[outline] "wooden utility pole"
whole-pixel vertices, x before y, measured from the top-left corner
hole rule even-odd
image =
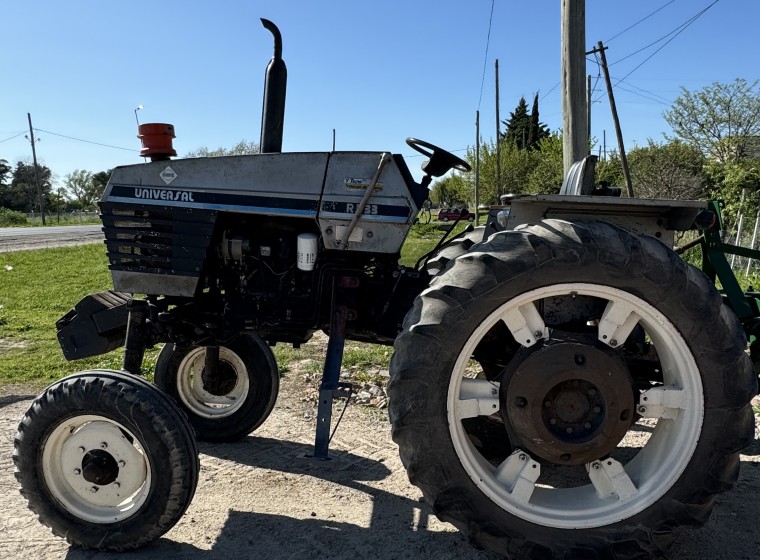
[[[495,65],[495,100],[496,130],[496,169],[497,191],[499,195],[504,194],[502,191],[501,178],[500,144],[500,125],[499,102],[499,62],[496,58]]]
[[[562,81],[563,141],[563,158],[564,174],[568,172],[573,163],[582,159],[587,155],[588,123],[585,96],[585,79],[586,75],[585,60],[585,0],[562,0]]]
[[[479,226],[479,174],[480,152],[480,144],[479,121],[479,110],[476,110],[476,147],[475,170],[475,208],[476,226]]]
[[[592,96],[591,75],[587,75],[587,144],[588,148],[587,154],[591,155],[591,112]]]
[[[616,108],[612,86],[606,61],[605,51],[607,47],[604,47],[602,41],[599,41],[596,49],[591,52],[599,52],[603,70],[615,128],[623,171],[626,183],[627,195],[632,198],[634,197],[634,192],[628,164],[624,146],[622,133]]]
[[[38,167],[36,153],[35,141],[31,117],[30,113],[28,113],[28,119],[30,134],[30,140],[32,149],[35,180],[38,198],[38,202],[40,209],[42,225],[46,225],[44,202],[41,190],[38,173]]]

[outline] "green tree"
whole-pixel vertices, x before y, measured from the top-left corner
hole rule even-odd
[[[431,188],[430,197],[431,202],[440,206],[449,208],[457,206],[464,206],[469,204],[469,202],[474,200],[474,194],[470,179],[465,174],[455,173],[435,182]]]
[[[530,113],[528,111],[527,103],[524,97],[521,97],[515,110],[510,113],[509,119],[502,121],[505,126],[505,131],[502,136],[502,140],[507,144],[513,144],[520,149],[525,149],[528,145],[528,139],[530,135],[531,123]]]
[[[564,178],[563,155],[562,139],[560,134],[550,134],[548,136],[541,138],[534,148],[541,153],[534,156],[534,166],[529,175],[526,192],[536,194],[558,194]]]
[[[662,115],[671,127],[676,137],[700,149],[706,157],[713,158],[723,164],[744,158],[748,155],[748,146],[752,139],[760,134],[760,79],[751,84],[743,79],[738,79],[728,84],[715,83],[696,92],[691,92],[682,87],[680,96],[676,99],[671,108]]]
[[[0,205],[23,212],[39,211],[39,205],[37,189],[35,178],[34,166],[18,161],[14,170],[10,185],[4,189],[0,201]],[[38,164],[37,168],[41,191],[45,201],[49,201],[49,196],[52,186],[52,171],[46,166]]]
[[[12,169],[7,160],[3,159],[0,159],[0,187],[7,185],[7,182],[10,177]]]
[[[102,192],[100,185],[94,181],[94,176],[91,172],[84,170],[77,170],[67,175],[64,180],[64,184],[73,202],[73,206],[79,209],[84,210],[92,209]]]
[[[663,144],[659,144],[650,139],[647,146],[633,148],[628,155],[629,166],[636,196],[640,198],[689,199],[702,199],[707,193],[705,186],[706,177],[704,172],[705,158],[701,151],[695,147],[676,140]]]
[[[98,172],[93,174],[92,178],[93,182],[93,188],[97,194],[97,198],[100,199],[105,189],[113,171],[113,169],[109,169],[107,170]]]
[[[548,138],[550,134],[548,127],[544,124],[540,122],[539,113],[539,97],[537,92],[534,96],[533,105],[530,115],[530,127],[527,147],[530,149],[540,149],[540,143],[544,138]]]
[[[260,152],[260,147],[258,143],[254,142],[250,142],[243,139],[237,144],[230,148],[226,148],[220,147],[214,150],[210,150],[205,146],[192,151],[185,155],[186,158],[201,157],[216,157],[225,156],[246,155],[255,154]]]
[[[746,158],[741,160],[729,162],[724,164],[714,161],[708,163],[705,168],[709,183],[713,185],[709,193],[710,198],[722,201],[723,211],[723,218],[725,229],[731,230],[736,223],[738,214],[755,217],[760,209],[760,158]]]

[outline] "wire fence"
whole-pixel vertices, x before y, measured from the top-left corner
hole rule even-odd
[[[760,248],[760,211],[755,215],[749,215],[739,214],[732,231],[722,231],[722,240],[726,243],[752,249],[756,249]],[[736,255],[727,255],[728,260],[734,273],[743,273],[747,275],[760,275],[760,260],[743,257]]]

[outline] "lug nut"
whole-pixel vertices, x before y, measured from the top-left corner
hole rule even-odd
[[[120,460],[118,463],[119,468],[120,467],[124,467],[126,463],[125,462],[124,460]]]
[[[117,481],[113,483],[114,487],[118,489],[119,487],[120,489],[120,483]]]
[[[517,397],[515,400],[515,406],[519,408],[523,408],[527,405],[527,401],[528,400],[523,397]]]
[[[87,450],[82,446],[81,445],[78,449],[80,453],[83,453]]]
[[[98,487],[94,486],[92,486],[91,489],[91,493],[97,493],[98,491]]]
[[[589,429],[591,428],[591,424],[590,422],[586,422],[584,425],[584,428]]]
[[[75,468],[74,471],[73,471],[75,475],[80,475],[81,473],[81,469],[77,468]]]
[[[102,449],[106,449],[108,446],[106,442],[102,442],[100,445],[100,446]]]

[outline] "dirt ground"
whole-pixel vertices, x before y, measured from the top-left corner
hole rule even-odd
[[[159,541],[135,552],[116,554],[72,549],[35,519],[17,490],[11,457],[15,428],[33,396],[21,387],[0,392],[0,491],[5,496],[0,507],[0,558],[32,560],[54,558],[78,559],[163,560],[191,558],[340,559],[374,558],[378,559],[495,560],[497,555],[473,550],[453,527],[434,518],[417,489],[409,484],[391,440],[385,411],[359,405],[350,405],[332,443],[332,461],[321,463],[302,458],[313,446],[314,409],[311,402],[304,402],[304,376],[290,373],[283,378],[283,388],[273,414],[257,433],[235,444],[201,444],[201,475],[195,498],[181,521]],[[709,523],[704,528],[682,534],[669,555],[669,560],[702,559],[748,560],[760,558],[760,534],[756,531],[760,483],[760,440],[756,439],[743,456],[741,477],[735,490],[720,497]]]

